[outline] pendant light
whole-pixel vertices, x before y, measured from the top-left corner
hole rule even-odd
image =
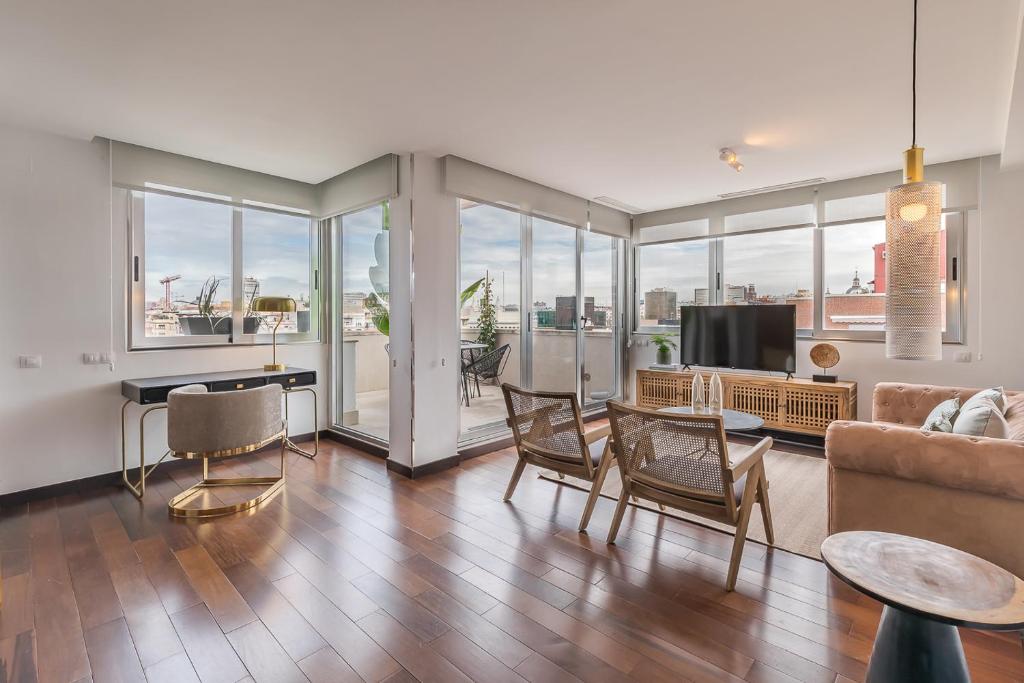
[[[917,0],[914,0],[912,81],[912,146],[904,152],[904,184],[889,188],[886,198],[886,358],[912,360],[941,360],[942,301],[940,294],[940,255],[942,183],[924,181],[924,150],[916,145],[916,82]]]

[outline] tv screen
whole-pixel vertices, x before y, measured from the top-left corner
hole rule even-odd
[[[682,364],[712,367],[786,372],[795,373],[796,306],[792,305],[725,305],[721,306],[681,306],[680,356]]]

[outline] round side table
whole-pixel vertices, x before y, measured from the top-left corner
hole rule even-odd
[[[987,561],[960,550],[929,541],[896,534],[868,531],[850,531],[829,536],[821,545],[822,558],[832,573],[859,591],[885,604],[871,655],[866,678],[867,683],[961,682],[971,680],[956,626],[985,630],[1021,630],[1024,626],[1024,582],[1009,572]]]
[[[721,415],[723,422],[723,428],[727,431],[749,431],[760,429],[764,424],[764,420],[756,415],[730,409],[722,409],[718,412],[707,409],[695,412],[691,406],[673,406],[659,409],[659,412],[674,414],[696,415],[703,416]]]

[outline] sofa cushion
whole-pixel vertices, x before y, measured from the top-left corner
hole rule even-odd
[[[1001,410],[996,403],[989,399],[979,399],[975,401],[972,397],[962,408],[953,425],[953,433],[974,436],[981,436],[1004,439],[1009,438],[1009,426]]]
[[[1013,392],[1008,394],[1008,408],[1005,415],[1009,428],[1009,438],[1013,440],[1024,441],[1024,392]]]
[[[960,398],[953,398],[944,401],[937,405],[928,415],[920,429],[923,431],[935,431],[949,433],[953,431],[953,424],[960,410]]]
[[[981,401],[988,400],[992,401],[1001,414],[1005,415],[1009,405],[1007,396],[1003,387],[999,386],[994,388],[986,389],[979,391],[966,400],[963,405],[963,409],[970,407]]]

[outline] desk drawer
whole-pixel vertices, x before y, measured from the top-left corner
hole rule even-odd
[[[213,382],[210,386],[212,392],[230,391],[255,388],[266,385],[265,378],[258,377],[254,378],[250,378],[227,381]]]
[[[316,384],[316,372],[304,372],[291,375],[283,375],[271,377],[269,382],[279,384],[286,389],[304,386],[311,386]]]
[[[143,389],[140,393],[140,404],[147,405],[165,403],[169,393],[173,387],[157,387],[153,388]]]

